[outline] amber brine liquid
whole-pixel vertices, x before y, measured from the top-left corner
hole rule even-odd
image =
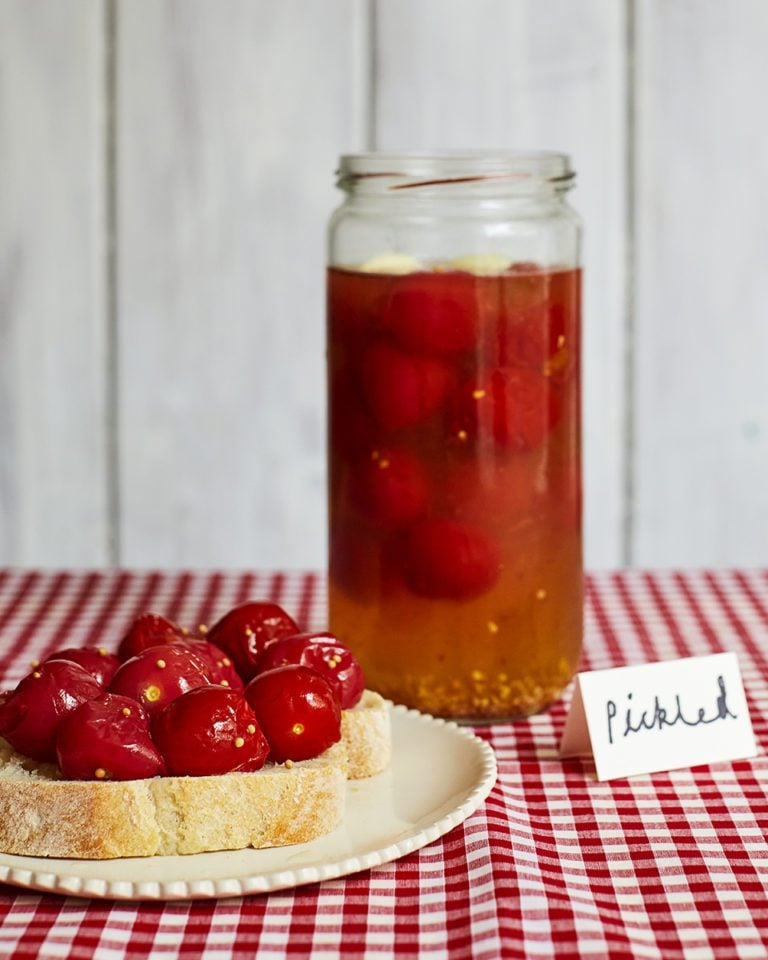
[[[477,721],[519,717],[538,711],[557,698],[575,671],[582,639],[582,579],[579,362],[580,272],[519,264],[500,275],[486,276],[437,268],[396,277],[331,267],[328,278],[330,595],[330,627],[360,658],[370,685],[394,700],[439,715]]]

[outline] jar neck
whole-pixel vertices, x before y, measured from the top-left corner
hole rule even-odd
[[[465,201],[495,204],[516,201],[552,202],[562,198],[573,183],[575,177],[567,155],[552,153],[516,153],[503,154],[471,153],[418,156],[377,153],[341,156],[337,184],[349,197],[403,203],[426,201]]]

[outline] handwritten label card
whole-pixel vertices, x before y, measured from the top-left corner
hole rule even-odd
[[[577,675],[572,703],[560,746],[560,756],[593,755],[599,781],[610,779],[755,756],[757,749],[735,652],[712,655],[581,673]]]

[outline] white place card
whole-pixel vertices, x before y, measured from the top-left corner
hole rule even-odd
[[[580,673],[576,677],[573,697],[560,746],[560,756],[593,755],[598,781],[756,756],[757,749],[737,658],[734,652]]]

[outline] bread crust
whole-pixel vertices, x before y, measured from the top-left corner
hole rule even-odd
[[[390,717],[386,703],[380,695],[374,691],[366,690],[357,706],[353,709],[342,711],[342,740],[346,748],[349,779],[358,779],[370,777],[381,772],[388,767],[391,761],[391,730]]]
[[[186,854],[209,851],[279,846],[312,840],[333,830],[343,820],[347,777],[367,777],[381,771],[390,761],[389,710],[380,695],[366,690],[359,705],[343,714],[342,740],[316,759],[281,765],[269,765],[253,773],[235,773],[204,777],[167,777],[121,782],[63,780],[54,766],[27,761],[0,739],[0,851],[27,856],[90,859]]]

